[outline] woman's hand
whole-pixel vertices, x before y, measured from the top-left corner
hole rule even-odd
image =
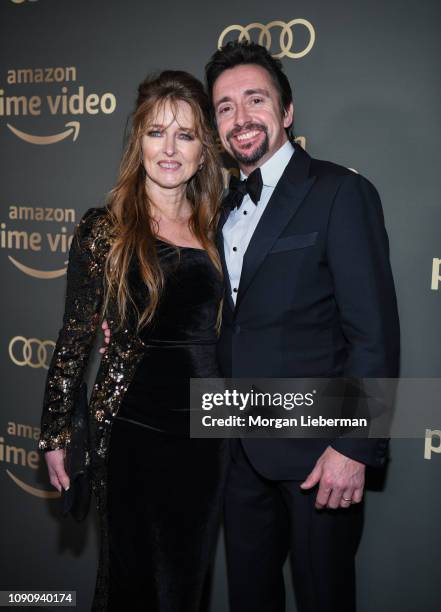
[[[62,488],[66,490],[70,487],[70,480],[65,470],[64,463],[65,453],[65,449],[59,449],[57,450],[47,451],[45,454],[45,458],[48,468],[50,483],[61,493]]]
[[[110,329],[108,325],[107,320],[104,320],[101,326],[104,333],[104,339],[105,345],[103,346],[99,349],[99,352],[103,354],[106,352],[107,348],[108,347],[104,346],[109,344],[111,334]]]

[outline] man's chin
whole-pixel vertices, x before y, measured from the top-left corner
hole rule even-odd
[[[258,147],[253,150],[237,150],[232,147],[232,156],[239,162],[243,165],[254,165],[258,162],[263,158],[267,151],[266,148]]]

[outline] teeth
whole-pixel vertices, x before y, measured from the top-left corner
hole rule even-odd
[[[250,139],[256,136],[259,132],[257,131],[253,131],[251,132],[247,132],[243,134],[238,135],[237,138],[240,141],[242,141]]]
[[[160,163],[159,165],[164,168],[176,168],[180,165],[176,163]]]

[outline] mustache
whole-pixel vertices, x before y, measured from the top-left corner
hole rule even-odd
[[[259,130],[263,131],[267,135],[268,131],[266,125],[253,122],[249,122],[241,126],[237,126],[228,132],[226,135],[227,140],[229,140],[236,135],[244,130]]]

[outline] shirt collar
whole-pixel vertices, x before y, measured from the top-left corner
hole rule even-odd
[[[262,176],[263,185],[269,187],[275,187],[280,179],[295,150],[290,141],[288,141],[276,151],[270,159],[269,159],[260,167]],[[242,181],[247,178],[241,170],[240,175]]]

